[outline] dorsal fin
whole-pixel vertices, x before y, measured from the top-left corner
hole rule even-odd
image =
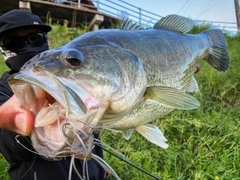
[[[123,20],[120,26],[120,30],[136,30],[145,29],[143,28],[139,25],[136,23],[132,22],[132,20],[126,19],[128,20]]]
[[[194,26],[194,22],[190,19],[178,15],[172,14],[173,15],[169,15],[160,19],[154,26],[155,29],[165,29],[181,33],[185,34],[190,31],[193,27]]]

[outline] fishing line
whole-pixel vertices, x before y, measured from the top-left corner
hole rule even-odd
[[[24,148],[30,152],[34,153],[32,154],[37,154],[41,156],[44,156],[44,154],[37,152],[28,148],[21,143],[18,139],[18,137],[22,137],[26,139],[29,143],[30,144],[32,145],[30,142],[25,136],[21,135],[16,135],[15,138],[16,142],[22,146]]]
[[[1,91],[0,90],[0,94],[1,94],[9,98],[11,98],[11,96],[10,96],[5,93]]]
[[[148,175],[153,178],[157,180],[161,180],[160,178],[153,175],[149,172],[141,168],[125,158],[121,157],[118,155],[99,145],[97,144],[95,145],[101,148],[112,155],[113,155],[123,161],[127,163],[132,166]]]
[[[23,179],[25,175],[28,175],[26,174],[30,171],[34,164],[36,160],[36,155],[35,153],[33,161],[31,165],[27,171],[17,180],[19,180]]]

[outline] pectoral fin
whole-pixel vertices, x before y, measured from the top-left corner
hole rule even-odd
[[[178,109],[182,109],[186,110],[195,109],[199,107],[200,105],[197,99],[190,95],[178,89],[173,88],[169,87],[161,86],[153,86],[147,88],[144,97],[148,100],[156,101],[157,102],[170,107]]]
[[[164,148],[164,149],[168,148],[168,144],[165,143],[167,140],[164,136],[160,129],[156,126],[150,124],[147,124],[139,126],[135,130],[139,133],[148,140],[153,143],[160,147]]]

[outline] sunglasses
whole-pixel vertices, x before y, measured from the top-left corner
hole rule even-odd
[[[33,32],[35,33],[31,33],[25,36],[10,36],[3,38],[1,42],[0,41],[0,46],[4,47],[9,50],[15,50],[20,49],[24,47],[26,43],[37,46],[39,46],[45,43],[46,38],[45,33],[39,32]]]

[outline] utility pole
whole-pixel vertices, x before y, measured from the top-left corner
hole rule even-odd
[[[236,17],[237,23],[238,33],[240,36],[240,15],[239,8],[239,4],[238,0],[234,0],[235,7]]]

